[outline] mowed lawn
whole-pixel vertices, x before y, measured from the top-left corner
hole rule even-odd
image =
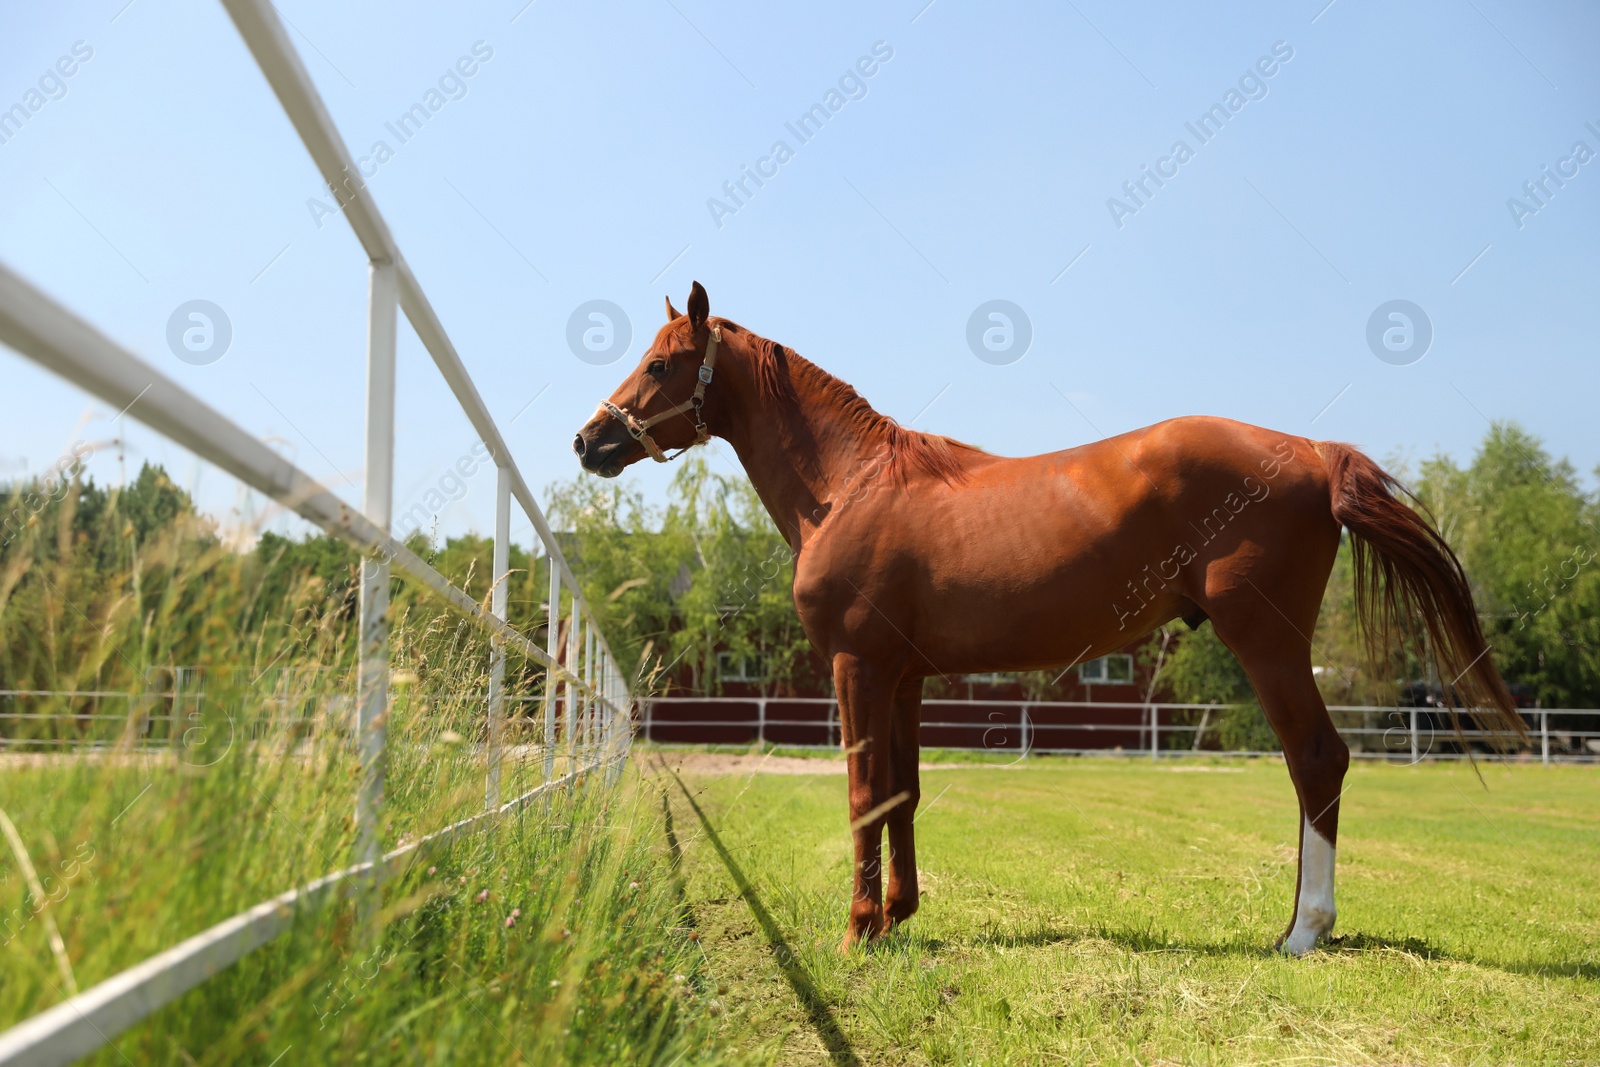
[[[809,1063],[1600,1063],[1600,769],[1484,764],[1482,785],[1468,766],[1356,764],[1341,808],[1336,943],[1306,959],[1284,959],[1269,951],[1292,909],[1297,811],[1286,771],[1278,760],[1145,762],[1110,759],[1034,759],[1021,766],[969,765],[925,770],[917,842],[923,888],[922,909],[911,923],[871,949],[840,954],[851,872],[843,775],[804,775],[709,771],[696,758],[668,752],[695,804],[658,765],[654,779],[671,799],[673,832],[682,851],[689,906],[715,987],[725,1051],[756,1062]]]

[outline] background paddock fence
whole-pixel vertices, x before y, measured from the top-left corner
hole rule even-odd
[[[1118,702],[1064,702],[1005,700],[924,700],[919,741],[928,747],[1027,754],[1103,754],[1116,751],[1155,759],[1199,752],[1216,755],[1244,755],[1264,753],[1203,747],[1206,736],[1216,737],[1217,720],[1231,705]],[[1477,730],[1466,719],[1459,739],[1444,709],[1330,705],[1336,727],[1356,758],[1414,761],[1464,758],[1463,739],[1478,758],[1600,763],[1600,709],[1522,709],[1532,744],[1507,753],[1493,751],[1493,744],[1513,736]],[[837,702],[830,698],[750,697],[660,697],[643,699],[642,738],[661,744],[765,744],[798,748],[835,749],[840,742]]]
[[[357,681],[349,706],[361,773],[355,799],[356,864],[273,898],[0,1034],[0,1064],[66,1064],[90,1052],[209,976],[288,929],[292,912],[344,883],[369,896],[362,913],[372,915],[370,895],[384,873],[429,846],[471,830],[584,773],[616,767],[630,745],[633,701],[628,684],[510,450],[364,183],[348,181],[358,170],[270,0],[221,1],[328,186],[339,191],[342,212],[367,254],[369,279],[364,500],[359,511],[221,413],[6,266],[0,263],[0,341],[364,552],[360,589]],[[483,697],[484,812],[386,854],[380,841],[390,692],[388,601],[391,567],[398,567],[490,635],[489,686]],[[391,535],[397,318],[402,310],[497,466],[496,510],[491,601],[487,610]],[[73,693],[66,720],[87,726],[125,724],[114,739],[86,739],[91,746],[179,738],[203,694],[183,684],[204,679],[174,667],[170,686],[156,694]],[[506,701],[505,657],[513,651],[545,671],[535,754],[543,755],[543,784],[502,805],[500,795]],[[542,646],[505,622],[511,501],[515,500],[531,521],[549,564],[546,643]],[[61,694],[10,692],[0,702],[0,734],[10,747],[31,717],[63,709],[18,707],[18,701],[62,700]],[[264,699],[244,720],[286,714]],[[125,738],[127,724],[136,724],[137,739]]]

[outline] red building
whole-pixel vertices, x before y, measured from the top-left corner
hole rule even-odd
[[[1149,748],[1152,713],[1147,706],[1154,661],[1142,642],[1109,655],[1070,667],[1054,675],[987,674],[929,678],[925,684],[921,736],[923,746],[1021,750]],[[724,652],[717,655],[713,694],[689,692],[687,671],[676,676],[667,696],[647,702],[640,730],[646,739],[666,743],[772,744],[790,746],[829,746],[839,744],[838,710],[825,666],[819,657],[779,688],[764,676],[763,663]]]

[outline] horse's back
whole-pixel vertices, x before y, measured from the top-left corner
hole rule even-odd
[[[801,555],[795,590],[803,615],[827,616],[858,600],[855,623],[871,628],[889,622],[887,637],[912,639],[923,655],[951,669],[1010,651],[1017,667],[1069,658],[1086,644],[1115,648],[1147,628],[1190,610],[1206,586],[1205,571],[1212,560],[1236,553],[1244,540],[1275,541],[1288,531],[1310,536],[1331,523],[1323,464],[1307,439],[1225,419],[1180,418],[1080,447],[1029,457],[973,456],[959,478],[911,478],[902,486],[869,492],[845,504]]]

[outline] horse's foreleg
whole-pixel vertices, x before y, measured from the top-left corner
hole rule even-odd
[[[885,929],[882,895],[881,843],[886,820],[891,809],[891,716],[896,678],[864,658],[840,653],[834,657],[834,676],[846,744],[849,782],[849,808],[855,856],[854,882],[845,947],[877,936]]]
[[[894,698],[891,731],[891,768],[890,799],[899,801],[887,814],[890,869],[885,908],[886,921],[892,926],[910,918],[918,909],[919,893],[915,853],[913,820],[920,798],[919,773],[919,728],[923,681],[920,676],[902,679]]]

